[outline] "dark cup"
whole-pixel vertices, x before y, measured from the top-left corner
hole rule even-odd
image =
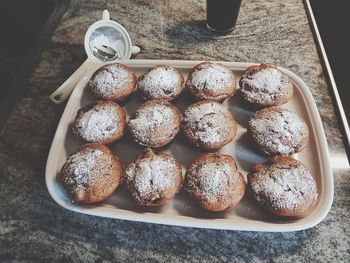
[[[241,3],[242,0],[207,0],[207,27],[211,30],[218,33],[229,33],[234,29],[237,19]]]

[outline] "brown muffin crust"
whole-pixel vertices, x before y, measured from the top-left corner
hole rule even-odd
[[[296,114],[288,110],[278,107],[270,107],[256,112],[254,116],[249,121],[248,126],[248,130],[259,149],[270,155],[274,155],[293,154],[299,152],[308,144],[309,136],[309,131],[305,121]]]
[[[134,92],[136,88],[137,78],[135,74],[131,69],[124,65],[117,63],[105,65],[98,69],[93,75],[89,81],[87,85],[94,95],[98,98],[103,100],[122,101],[124,100]]]
[[[221,104],[214,101],[207,100],[203,101],[200,101],[189,106],[184,112],[183,127],[184,133],[191,143],[200,148],[207,150],[216,150],[231,142],[236,134],[237,129],[237,125],[233,118],[232,114]]]
[[[310,208],[317,198],[317,188],[316,183],[307,167],[300,162],[288,156],[276,156],[261,164],[257,164],[251,167],[250,173],[248,175],[248,186],[255,200],[265,208],[274,214],[281,216],[294,217],[301,216],[306,210]]]
[[[181,112],[173,105],[167,101],[159,100],[151,100],[141,104],[134,114],[129,120],[128,124],[128,128],[135,141],[139,143],[140,145],[148,147],[157,148],[167,145],[172,141],[180,130],[182,118]]]
[[[126,115],[124,109],[114,102],[110,101],[98,101],[94,103],[86,106],[79,110],[78,111],[74,122],[72,126],[73,133],[86,142],[108,144],[115,142],[123,137],[126,124]]]
[[[146,100],[159,99],[170,101],[176,98],[180,95],[184,88],[184,79],[181,73],[176,69],[170,66],[159,65],[150,69],[145,73],[139,77],[138,82],[138,90],[143,96]]]
[[[281,105],[285,103],[292,97],[293,93],[293,86],[288,77],[281,72],[276,66],[265,64],[258,65],[254,65],[246,69],[243,74],[239,81],[240,91],[246,101],[258,107],[268,107]]]
[[[186,81],[186,86],[194,97],[198,100],[213,100],[221,102],[227,98],[232,96],[236,89],[236,77],[230,69],[223,65],[218,63],[208,62],[204,62],[195,66],[190,72]]]
[[[119,185],[122,170],[120,161],[111,151],[107,146],[100,144],[85,144],[78,149],[75,153],[69,156],[63,166],[59,177],[64,187],[70,194],[74,202],[81,203],[93,203],[102,201],[110,197]]]
[[[239,204],[240,201],[244,195],[245,191],[245,181],[241,173],[237,171],[236,162],[232,156],[214,153],[210,153],[201,156],[190,164],[187,170],[185,178],[184,188],[189,194],[193,198],[199,203],[202,208],[212,212],[219,212],[230,209]]]
[[[183,181],[182,171],[181,166],[177,160],[169,154],[163,153],[156,154],[149,148],[143,151],[137,158],[137,159],[126,166],[123,175],[123,182],[136,202],[140,205],[145,206],[159,206],[164,204],[174,197],[174,196],[181,188]]]

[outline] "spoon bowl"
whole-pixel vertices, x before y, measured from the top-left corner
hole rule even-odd
[[[93,52],[94,56],[104,62],[111,61],[117,59],[119,56],[117,51],[111,47],[110,47],[106,45],[103,45],[99,46],[93,46]]]

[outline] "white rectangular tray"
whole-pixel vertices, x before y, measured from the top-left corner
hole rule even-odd
[[[71,202],[70,198],[57,179],[58,174],[68,155],[72,154],[83,143],[71,133],[70,125],[74,119],[78,109],[95,100],[85,87],[93,72],[98,65],[87,72],[77,85],[68,102],[60,121],[52,143],[46,166],[46,182],[49,193],[56,202],[66,208],[78,212],[98,216],[162,224],[218,229],[261,231],[272,231],[276,232],[301,230],[315,226],[326,216],[331,206],[333,197],[333,177],[329,161],[327,145],[321,121],[316,105],[308,88],[304,82],[291,71],[281,68],[284,73],[288,75],[294,86],[294,93],[292,98],[284,107],[295,112],[305,120],[310,130],[310,141],[308,145],[302,152],[294,156],[308,166],[318,185],[318,198],[316,203],[303,218],[293,219],[285,219],[271,215],[260,208],[247,194],[236,208],[222,213],[211,213],[204,211],[197,206],[183,193],[178,194],[175,198],[165,205],[157,208],[145,208],[137,206],[131,199],[127,192],[121,187],[115,192],[113,196],[104,202],[92,205],[78,205]],[[246,124],[249,118],[253,113],[241,102],[238,93],[224,103],[232,112],[238,124],[237,134],[233,142],[222,148],[220,152],[233,155],[237,162],[240,171],[246,176],[252,164],[263,161],[266,159],[255,149],[246,133]],[[127,65],[139,75],[155,65],[170,65],[180,70],[186,77],[190,69],[201,61],[139,60],[125,60],[119,62]],[[192,147],[180,134],[170,146],[161,151],[170,151],[185,167],[203,152]],[[127,136],[119,142],[111,146],[112,150],[121,160],[124,164],[133,160],[142,148],[132,141]],[[233,70],[238,77],[242,74],[243,70],[252,65],[252,63],[220,62]],[[124,107],[128,117],[142,101],[136,93]],[[191,103],[190,96],[183,94],[175,103],[182,110]]]

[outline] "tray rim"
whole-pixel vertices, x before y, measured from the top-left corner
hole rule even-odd
[[[55,160],[55,147],[58,143],[59,131],[71,105],[74,101],[74,99],[77,89],[74,90],[66,105],[57,127],[55,135],[52,142],[47,160],[45,176],[46,185],[49,193],[56,203],[69,210],[84,214],[110,218],[157,224],[170,225],[188,227],[230,230],[257,231],[266,232],[287,232],[304,230],[313,227],[319,223],[325,218],[332,206],[334,191],[334,181],[330,161],[328,147],[321,119],[318,111],[317,106],[309,89],[305,82],[293,72],[281,67],[277,67],[283,72],[290,77],[297,87],[304,100],[306,106],[307,114],[310,116],[313,132],[315,134],[317,153],[323,161],[320,168],[321,172],[323,198],[318,202],[318,206],[315,210],[320,210],[316,218],[310,218],[311,215],[304,218],[302,223],[294,222],[281,224],[262,221],[250,221],[248,225],[244,224],[245,220],[235,220],[234,224],[229,224],[228,219],[215,219],[197,218],[186,216],[176,216],[165,214],[160,215],[146,212],[136,212],[128,210],[123,210],[123,214],[115,213],[115,208],[107,207],[103,207],[103,213],[100,212],[101,207],[96,205],[80,206],[68,204],[57,196],[53,188],[54,180],[50,180],[51,165]],[[194,60],[162,60],[140,59],[117,61],[131,67],[151,67],[157,65],[164,64],[180,68],[189,68],[204,61]],[[211,61],[221,63],[232,68],[241,68],[235,70],[242,70],[248,67],[260,63],[250,63],[219,61]],[[107,63],[96,63],[91,69],[87,71],[77,84],[77,88],[87,81],[89,74],[100,66]]]

